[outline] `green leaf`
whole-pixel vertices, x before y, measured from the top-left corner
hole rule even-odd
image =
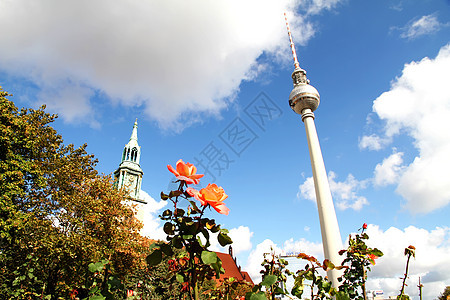
[[[183,246],[182,240],[179,236],[175,236],[171,241],[171,243],[176,249],[180,249],[184,247]]]
[[[148,248],[148,250],[152,250],[154,248],[159,248],[159,243],[155,243],[151,244]]]
[[[380,257],[384,255],[383,252],[376,248],[374,248],[371,252],[371,254],[376,255],[374,256]]]
[[[323,267],[324,271],[332,270],[335,269],[335,266],[330,260],[326,259],[323,262]]]
[[[304,277],[308,280],[313,280],[314,278],[314,273],[310,270],[308,270],[308,273],[307,271]]]
[[[170,217],[172,215],[172,211],[169,209],[168,209],[164,211],[162,215],[164,217]]]
[[[189,202],[192,206],[193,207],[193,211],[197,212],[195,213],[200,213],[201,211],[196,204],[195,201],[189,200],[188,200]],[[193,212],[190,213],[193,214]]]
[[[162,200],[166,200],[169,199],[169,196],[162,192],[161,193],[161,198]]]
[[[181,191],[177,190],[173,191],[170,191],[169,196],[169,198],[180,196],[182,193]]]
[[[259,293],[255,293],[251,294],[250,299],[251,300],[267,300],[267,299],[264,292],[257,292]]]
[[[214,223],[211,229],[209,230],[213,233],[215,233],[220,231],[220,225],[217,225]],[[216,220],[212,220],[208,221],[208,223],[215,222],[215,221]]]
[[[323,281],[322,283],[322,287],[324,291],[325,289],[325,292],[329,293],[332,287],[332,283],[329,281]]]
[[[301,297],[304,291],[304,287],[303,283],[299,284],[295,284],[293,288],[292,289],[291,294],[296,297],[298,298],[302,298]]]
[[[90,296],[89,299],[90,300],[104,300],[107,298],[101,295],[92,295],[94,296]]]
[[[164,254],[166,254],[168,256],[172,256],[174,252],[173,251],[170,245],[165,243],[161,243],[160,246],[160,247]]]
[[[176,280],[180,283],[184,283],[185,281],[184,277],[182,277],[184,276],[180,274],[176,274]]]
[[[163,227],[164,232],[169,235],[173,235],[174,233],[175,227],[176,226],[169,222],[166,222]]]
[[[109,289],[110,291],[119,290],[123,289],[124,287],[120,279],[114,276],[110,276],[108,279],[108,283]]]
[[[279,286],[275,286],[274,293],[277,295],[284,295],[286,294],[284,290],[280,287]]]
[[[218,258],[216,253],[214,252],[206,251],[202,251],[201,256],[201,260],[202,258],[203,263],[210,265],[217,262]]]
[[[90,263],[88,266],[89,271],[93,273],[97,272],[101,272],[102,271],[104,267],[107,263],[104,263],[104,261],[100,261],[95,263]]]
[[[277,276],[275,275],[266,275],[263,279],[261,283],[261,285],[263,285],[267,287],[268,287],[276,283],[277,279]]]
[[[336,296],[336,300],[350,300],[350,299],[349,295],[342,291],[340,291],[334,296]]]
[[[225,233],[222,232],[222,229],[221,231],[218,235],[218,240],[219,244],[223,247],[229,244],[232,244],[233,242],[231,238]]]
[[[159,249],[155,249],[152,253],[147,256],[146,260],[148,265],[150,266],[154,266],[159,264],[162,260],[162,251]]]
[[[213,268],[216,274],[216,278],[218,279],[220,278],[220,274],[226,273],[225,272],[225,271],[222,266],[222,263],[220,259],[218,259],[217,263],[212,263],[211,265]]]
[[[175,208],[174,214],[176,217],[180,217],[184,215],[185,213],[186,212],[182,209],[178,208],[176,210]]]

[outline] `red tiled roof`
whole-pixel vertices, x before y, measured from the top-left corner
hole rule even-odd
[[[216,252],[217,256],[219,257],[222,262],[222,267],[224,268],[225,272],[225,273],[220,275],[219,281],[226,279],[224,278],[229,278],[233,277],[240,281],[246,281],[252,284],[253,285],[254,284],[251,278],[247,272],[241,271],[240,270],[232,256],[229,254],[222,253],[218,252]]]
[[[251,278],[249,274],[247,272],[243,271],[241,271],[241,273],[243,276],[244,280],[248,282],[249,282],[253,287],[254,283]]]

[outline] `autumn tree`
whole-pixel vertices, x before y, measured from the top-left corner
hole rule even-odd
[[[441,293],[437,299],[438,300],[445,300],[450,299],[450,286],[447,286],[443,292]]]
[[[0,298],[14,299],[43,298],[47,299],[68,298],[71,290],[84,285],[90,263],[107,258],[111,263],[111,267],[105,270],[123,277],[139,265],[146,245],[144,240],[139,234],[141,223],[134,218],[134,210],[128,205],[124,205],[125,193],[112,188],[112,182],[109,176],[99,175],[95,169],[97,160],[86,151],[86,144],[76,148],[72,144],[65,146],[62,138],[50,125],[58,116],[45,113],[45,105],[38,109],[19,109],[7,98],[11,96],[0,88]]]

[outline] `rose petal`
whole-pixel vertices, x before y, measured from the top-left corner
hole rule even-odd
[[[168,170],[176,176],[177,176],[181,175],[170,165],[167,165]]]

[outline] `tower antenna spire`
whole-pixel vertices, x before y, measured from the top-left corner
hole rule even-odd
[[[289,24],[288,22],[286,13],[284,13],[285,21],[286,21],[286,25],[290,41],[290,45],[294,61],[294,65],[295,69],[300,69],[299,63],[298,61],[296,52],[295,47],[292,36]]]

